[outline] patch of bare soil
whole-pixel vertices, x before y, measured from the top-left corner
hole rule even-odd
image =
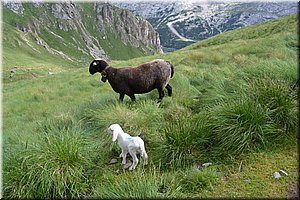
[[[291,199],[299,199],[299,194],[298,185],[299,187],[298,182],[297,182],[293,184],[292,184],[289,189],[288,192],[288,197],[286,198]]]

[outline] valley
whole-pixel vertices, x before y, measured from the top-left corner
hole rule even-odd
[[[295,13],[297,12],[298,7],[296,2],[219,2],[221,1],[211,2],[183,1],[171,1],[162,3],[152,2],[137,2],[133,3],[123,2],[118,2],[114,4],[117,6],[131,11],[135,14],[148,20],[160,35],[162,48],[166,52],[177,50],[189,45],[194,42],[203,40],[224,32],[247,26],[253,25],[264,22]]]

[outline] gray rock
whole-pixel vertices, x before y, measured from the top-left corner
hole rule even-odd
[[[52,4],[51,8],[52,10],[53,15],[57,18],[64,19],[78,19],[82,18],[80,16],[79,10],[77,9],[75,4],[71,2],[67,2],[69,3],[56,3]]]
[[[275,179],[277,179],[281,178],[281,176],[279,172],[275,172],[273,175],[274,180]]]
[[[288,173],[283,170],[280,170],[279,173],[283,175],[288,176]]]
[[[207,163],[203,163],[202,166],[203,167],[205,168],[213,164],[209,162]]]
[[[111,159],[109,163],[110,164],[116,164],[118,162],[117,159]]]
[[[159,192],[162,193],[167,193],[167,188],[166,188],[162,186],[162,187],[159,188]]]
[[[247,183],[250,184],[251,182],[252,181],[248,179],[244,181]]]
[[[203,168],[201,162],[196,162],[194,165],[195,168],[198,169],[202,169]]]
[[[16,1],[6,2],[3,3],[4,5],[5,6],[12,11],[17,14],[22,15],[24,14],[24,9],[21,2],[22,1],[18,1],[14,0]]]

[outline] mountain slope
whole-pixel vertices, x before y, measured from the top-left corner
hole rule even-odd
[[[44,57],[62,58],[76,65],[85,63],[93,58],[100,57],[108,59],[126,59],[138,56],[161,52],[159,36],[148,22],[139,17],[137,17],[128,11],[123,10],[109,4],[101,2],[95,3],[39,3],[23,3],[8,2],[2,3],[3,13],[4,42],[3,40],[4,53],[8,51],[17,50],[23,48],[25,54],[36,54],[35,57],[43,57],[41,54],[51,54]],[[8,55],[4,54],[4,66],[11,60]]]
[[[208,38],[221,33],[242,27],[256,24],[275,19],[284,16],[296,13],[298,9],[297,2],[234,2],[230,3],[226,2],[203,2],[178,1],[174,2],[162,2],[158,3],[152,2],[141,2],[131,3],[126,2],[116,3],[117,6],[130,10],[136,14],[143,17],[148,20],[159,33],[164,51],[171,51],[179,49],[192,43],[198,41]]]
[[[118,94],[114,92],[108,83],[99,82],[99,74],[92,76],[88,73],[88,67],[74,69],[49,76],[38,76],[28,80],[17,74],[10,80],[3,83],[3,196],[7,198],[188,198],[286,198],[289,190],[298,180],[297,130],[298,124],[297,90],[290,93],[290,87],[297,80],[298,50],[297,29],[298,19],[296,14],[273,21],[224,33],[181,50],[170,53],[140,57],[124,61],[115,60],[109,61],[110,65],[116,67],[136,66],[154,59],[166,59],[174,65],[175,73],[170,82],[173,88],[173,96],[164,98],[160,105],[155,104],[158,96],[156,90],[147,94],[137,95],[137,101],[132,103],[127,96],[122,103],[118,102]],[[112,142],[105,130],[113,123],[119,123],[126,132],[133,136],[143,134],[146,150],[149,156],[149,165],[144,167],[141,161],[134,172],[123,170],[119,158],[120,150],[116,144]],[[282,169],[289,174],[276,180],[271,175]],[[119,163],[109,164],[112,158],[116,158]],[[210,166],[206,168],[200,164],[209,162]],[[56,60],[51,61],[56,65]]]
[[[289,16],[283,17],[277,20],[274,20],[257,25],[244,27],[236,30],[226,32],[220,35],[217,35],[206,40],[205,41],[193,44],[183,49],[195,49],[208,46],[214,45],[218,45],[226,43],[229,43],[233,41],[243,40],[256,39],[261,39],[266,38],[271,36],[272,37],[277,34],[286,33],[293,33],[297,32],[298,28],[297,26],[298,20],[296,19],[297,15],[293,15]],[[287,45],[291,48],[297,49],[297,45],[296,40],[290,40],[290,44],[287,40]]]

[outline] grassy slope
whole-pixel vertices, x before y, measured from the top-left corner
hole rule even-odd
[[[19,197],[79,196],[110,197],[286,197],[288,189],[297,179],[297,155],[296,130],[283,128],[272,113],[276,114],[276,110],[266,109],[271,103],[259,98],[263,95],[270,95],[271,99],[282,98],[283,104],[292,106],[286,109],[287,123],[291,128],[297,116],[295,96],[289,98],[285,96],[297,77],[296,34],[296,15],[260,25],[241,29],[223,34],[173,53],[136,58],[128,61],[112,61],[110,65],[119,67],[132,66],[157,58],[161,58],[171,61],[175,67],[175,76],[171,81],[174,91],[173,98],[165,97],[159,108],[156,104],[157,91],[137,96],[137,102],[133,103],[126,96],[124,104],[117,103],[118,94],[114,93],[108,84],[99,83],[99,75],[89,76],[87,67],[58,73],[52,76],[46,76],[36,68],[36,77],[23,77],[19,73],[10,81],[4,81],[3,94],[4,196]],[[249,105],[249,113],[254,116],[257,106],[251,107],[253,102],[262,104],[265,115],[273,127],[253,121],[265,130],[274,131],[276,138],[269,138],[270,143],[265,146],[260,146],[259,140],[250,143],[238,156],[232,147],[236,143],[227,138],[232,144],[220,143],[214,139],[223,136],[221,131],[226,131],[229,124],[223,123],[229,110],[237,110],[239,105]],[[104,131],[111,123],[119,123],[129,133],[133,135],[144,133],[146,146],[150,159],[150,165],[144,169],[140,163],[135,173],[119,170],[120,176],[114,172],[120,168],[119,164],[111,166],[107,164],[111,158],[119,155],[118,145],[113,145]],[[191,167],[196,161],[213,163],[212,167],[202,171],[195,170]],[[272,174],[281,169],[286,170],[290,176],[277,180],[272,179]],[[59,60],[45,62],[45,67],[58,66]],[[31,60],[28,54],[28,64],[35,62],[35,57]],[[285,106],[279,105],[277,110],[285,110]],[[4,47],[4,55],[9,55],[8,49]],[[279,31],[273,32],[269,30],[277,27]],[[258,33],[264,29],[263,33],[262,38]],[[163,189],[166,193],[158,193]],[[223,145],[221,150],[217,145]]]

